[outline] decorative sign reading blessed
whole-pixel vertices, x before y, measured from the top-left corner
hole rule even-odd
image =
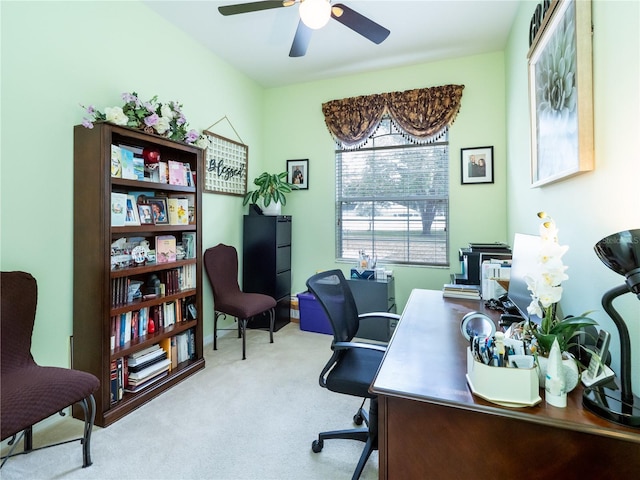
[[[244,144],[223,137],[205,130],[203,133],[209,138],[210,146],[206,151],[204,170],[205,175],[203,188],[205,192],[244,196],[247,190],[248,146]]]

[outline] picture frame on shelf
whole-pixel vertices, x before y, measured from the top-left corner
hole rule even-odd
[[[154,221],[152,208],[150,204],[138,204],[138,208],[140,223],[142,225],[153,225]]]
[[[126,201],[126,207],[125,226],[139,226],[140,222],[139,213],[137,207],[136,199],[134,195],[128,194]]]
[[[293,160],[287,160],[287,167],[288,181],[290,184],[297,185],[299,190],[304,190],[309,188],[309,159],[295,159]]]
[[[555,0],[533,40],[528,55],[531,151],[531,186],[536,187],[555,182],[580,173],[594,170],[592,44],[591,0],[578,1],[572,0]]]
[[[494,183],[494,171],[493,146],[485,146],[481,147],[465,148],[461,149],[461,184],[479,184]]]
[[[149,199],[148,203],[151,208],[154,224],[159,225],[169,225],[167,202],[166,198],[154,197]]]

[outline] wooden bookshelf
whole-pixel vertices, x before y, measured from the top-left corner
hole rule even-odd
[[[100,379],[101,386],[96,395],[96,425],[106,427],[204,367],[202,315],[202,210],[203,151],[199,148],[140,131],[105,123],[97,123],[92,130],[77,124],[74,129],[74,249],[72,367],[92,373]],[[165,376],[136,393],[125,393],[114,404],[111,400],[111,363],[167,339],[187,332],[193,336],[192,356],[175,367]],[[157,196],[188,195],[194,199],[194,222],[187,225],[143,225],[111,226],[111,196],[112,192],[130,193],[134,192]],[[111,177],[111,145],[126,145],[139,148],[154,148],[160,151],[162,161],[173,160],[188,164],[195,175],[195,187]],[[174,235],[179,244],[184,232],[194,232],[196,240],[195,258],[188,258],[168,263],[148,263],[113,269],[111,263],[111,247],[113,242],[121,238],[145,238],[153,247],[157,235]],[[196,308],[197,318],[184,318],[178,322],[116,345],[112,348],[111,318],[176,301],[192,303]],[[195,269],[195,284],[175,292],[114,304],[113,286],[116,279],[135,279],[141,281],[153,274],[180,268]],[[77,418],[83,418],[80,408],[75,406],[72,413]]]

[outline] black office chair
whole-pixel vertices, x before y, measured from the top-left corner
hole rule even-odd
[[[366,443],[353,475],[352,479],[358,479],[372,451],[378,449],[378,406],[377,397],[369,392],[369,388],[379,367],[386,349],[384,345],[352,341],[358,330],[360,318],[371,317],[381,317],[398,319],[400,315],[384,312],[358,315],[356,304],[348,284],[340,270],[332,270],[314,275],[307,280],[306,285],[321,304],[329,319],[333,329],[334,338],[331,345],[333,354],[321,372],[319,380],[320,386],[335,392],[363,398],[362,405],[352,419],[356,425],[362,425],[363,420],[367,427],[346,430],[322,432],[312,444],[312,450],[317,453],[322,450],[325,439],[351,439],[361,441]],[[367,398],[370,399],[368,415],[363,407]]]

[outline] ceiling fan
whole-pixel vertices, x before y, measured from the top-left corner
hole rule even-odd
[[[331,6],[330,0],[266,0],[246,3],[222,6],[218,8],[220,13],[225,16],[233,15],[284,7],[289,7],[297,3],[301,4],[299,8],[300,19],[289,55],[291,57],[300,57],[305,55],[311,38],[312,31],[323,27],[332,18],[376,44],[382,43],[390,34],[389,30],[343,4],[338,3]]]

